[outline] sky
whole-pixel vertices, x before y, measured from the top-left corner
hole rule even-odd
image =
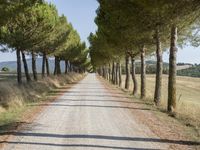
[[[86,41],[88,45],[87,38],[91,32],[95,32],[97,29],[97,27],[94,22],[94,18],[96,17],[96,10],[98,6],[97,0],[46,0],[56,5],[57,8],[60,15],[63,14],[67,17],[68,21],[72,23],[74,27],[79,33],[82,40],[82,41]],[[199,48],[187,47],[182,48],[184,49],[179,49],[177,56],[177,61],[179,62],[192,63],[192,64],[196,63],[200,64],[200,46]],[[0,62],[7,61],[15,61],[16,59],[15,53],[1,53],[0,51]],[[169,52],[165,52],[163,56],[164,61],[167,62],[169,61]]]

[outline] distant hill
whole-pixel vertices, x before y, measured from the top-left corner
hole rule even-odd
[[[181,70],[187,69],[193,67],[193,64],[185,63],[178,63],[177,65],[177,69],[178,71]]]
[[[16,72],[16,70],[17,66],[16,61],[10,61],[6,62],[0,62],[0,70],[4,67],[10,68],[8,69],[12,72]],[[36,62],[37,68],[38,73],[41,73],[42,67],[42,58],[37,58]],[[50,72],[53,72],[54,70],[54,59],[49,59]],[[30,73],[32,72],[32,61],[31,59],[27,59],[27,61]],[[63,72],[64,70],[65,66],[64,62],[61,62],[61,68]],[[24,72],[23,65],[22,67],[22,71]]]
[[[200,77],[200,63],[199,65],[195,65],[189,68],[181,70],[178,70],[177,74],[180,76],[185,76],[196,77]]]
[[[147,60],[146,63],[148,65],[156,65],[157,62],[153,60]],[[170,66],[169,65],[169,63],[163,62],[163,66],[166,67]],[[140,65],[140,61],[135,63],[137,64],[135,65]]]

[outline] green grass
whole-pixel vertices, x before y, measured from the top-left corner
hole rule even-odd
[[[8,130],[14,128],[15,125],[16,127],[16,124],[20,122],[20,118],[24,112],[28,109],[28,106],[24,106],[24,107],[13,108],[9,110],[2,113],[0,113],[0,133],[5,132],[5,130]]]

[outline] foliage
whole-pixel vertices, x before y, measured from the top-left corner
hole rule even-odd
[[[193,65],[195,66],[186,69],[180,70],[178,70],[177,75],[182,76],[196,77],[200,77],[200,65]]]
[[[9,72],[9,68],[5,67],[4,67],[0,70],[4,72]]]
[[[102,66],[106,60],[109,64],[110,58],[115,60],[116,57],[121,57],[127,53],[134,55],[138,55],[142,46],[145,45],[148,54],[155,52],[156,33],[157,31],[164,50],[169,47],[169,43],[170,31],[172,25],[178,26],[179,30],[179,39],[178,43],[180,47],[181,46],[187,43],[191,40],[191,37],[193,29],[193,25],[199,16],[199,1],[195,0],[188,1],[186,0],[179,0],[175,1],[169,0],[141,0],[129,0],[125,1],[119,0],[98,0],[100,6],[97,11],[97,16],[95,21],[98,26],[97,34],[91,34],[89,39],[91,46],[91,54],[93,65],[94,61],[99,62],[97,56],[99,55],[102,61]],[[95,53],[95,49],[97,49]]]
[[[47,55],[50,57],[56,57],[60,60],[70,61],[70,63],[76,63],[77,67],[83,67],[87,59],[86,60],[87,53],[85,44],[81,42],[79,35],[73,27],[71,23],[69,23],[64,15],[59,16],[57,10],[55,6],[46,2],[42,0],[38,0],[12,1],[1,0],[0,3],[1,13],[5,14],[5,18],[0,18],[0,39],[1,51],[5,52],[9,50],[16,51],[17,57],[17,61],[18,82],[21,82],[20,78],[21,74],[20,52],[22,53],[24,66],[26,75],[28,78],[28,68],[24,54],[32,54],[33,60],[37,60],[35,58],[36,55],[43,55],[43,63],[47,61],[47,69],[48,67],[48,59]],[[33,62],[34,74],[34,79],[36,79],[36,69],[35,62]],[[45,65],[43,65],[43,69],[44,70]]]

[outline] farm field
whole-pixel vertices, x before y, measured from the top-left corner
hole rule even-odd
[[[178,76],[177,79],[177,109],[178,113],[185,115],[185,116],[193,119],[195,120],[197,119],[199,123],[200,121],[200,117],[199,119],[200,113],[200,78],[184,77],[182,77]],[[151,101],[153,100],[155,83],[155,75],[147,75],[147,100]],[[168,86],[168,76],[164,74],[163,78],[162,97],[162,106],[164,107],[168,106],[165,104],[167,104]],[[138,83],[138,96],[140,93],[140,77],[141,76],[137,75]],[[133,87],[132,81],[131,80],[130,89],[130,91]],[[124,84],[126,83],[123,82],[122,87],[124,87]],[[124,75],[123,77],[123,81],[124,81],[125,77]]]

